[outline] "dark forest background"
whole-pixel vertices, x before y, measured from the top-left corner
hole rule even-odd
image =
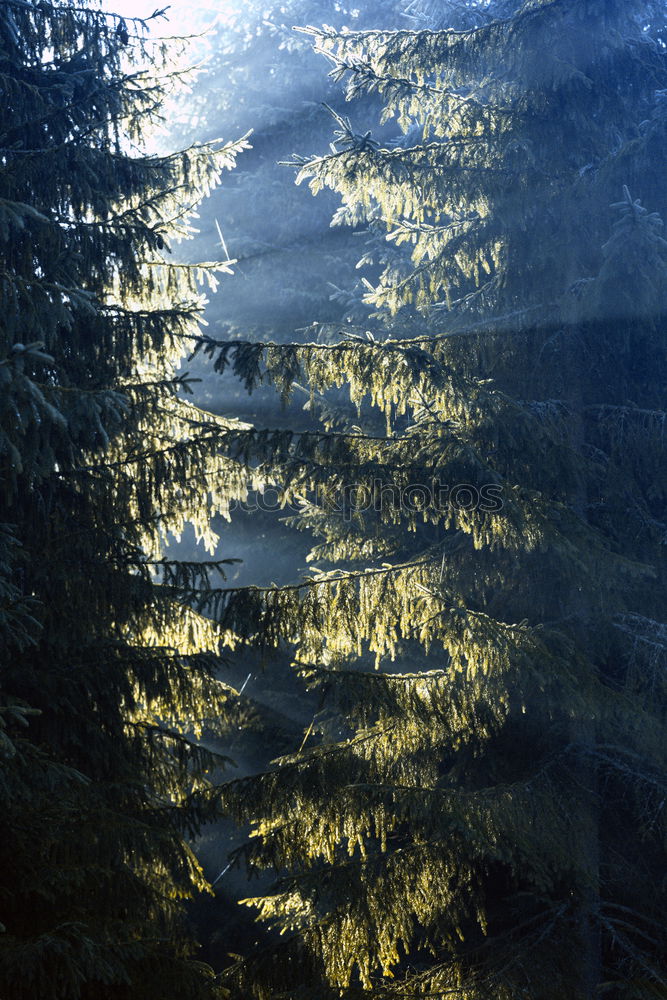
[[[155,13],[71,0],[0,0],[0,1000],[408,1000],[430,997],[478,1000],[664,1000],[667,646],[667,238],[667,6],[660,0],[237,0]]]

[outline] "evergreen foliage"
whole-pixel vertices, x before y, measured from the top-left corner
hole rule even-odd
[[[0,436],[0,756],[0,994],[7,1000],[121,1000],[125,998],[209,998],[221,994],[211,970],[192,958],[195,948],[184,921],[184,901],[208,886],[188,841],[216,810],[213,780],[225,761],[197,741],[204,725],[223,733],[234,715],[235,694],[215,677],[220,629],[193,609],[194,598],[221,580],[225,559],[191,566],[164,559],[163,540],[190,520],[211,549],[216,544],[209,519],[245,490],[246,472],[219,454],[216,436],[228,425],[181,399],[189,380],[177,371],[185,340],[198,332],[204,292],[229,265],[178,266],[169,260],[170,242],[189,233],[187,217],[247,144],[216,142],[161,157],[141,153],[142,138],[158,118],[165,88],[175,83],[166,49],[145,40],[145,24],[61,0],[5,0],[0,6]]]
[[[285,165],[296,149],[328,149],[331,120],[326,104],[341,112],[345,100],[337,82],[323,80],[319,57],[313,53],[309,38],[292,27],[303,23],[334,23],[337,27],[368,28],[380,22],[393,28],[402,24],[401,2],[368,0],[357,3],[304,0],[265,3],[258,0],[228,0],[218,22],[201,43],[207,54],[204,69],[180,110],[183,137],[242,133],[252,128],[252,151],[242,158],[229,183],[215,193],[202,220],[199,242],[206,256],[229,254],[237,260],[234,279],[229,282],[224,300],[210,302],[206,316],[213,333],[259,339],[293,340],[295,331],[317,322],[342,323],[347,315],[367,315],[368,309],[360,301],[358,272],[354,270],[364,239],[347,228],[330,229],[328,221],[336,205],[333,194],[314,200],[292,183],[292,173]],[[228,405],[236,390],[231,380],[223,386],[203,368],[197,372],[203,377],[209,407]],[[380,102],[371,95],[363,102],[366,113],[376,117]],[[252,400],[255,407],[270,399],[267,393]],[[396,126],[390,124],[382,131],[388,136],[396,134]],[[236,413],[244,404],[235,400]]]
[[[664,994],[665,714],[665,352],[667,246],[661,234],[667,207],[660,169],[666,155],[664,11],[661,5],[614,0],[531,0],[525,3],[451,4],[455,28],[353,31],[308,29],[353,98],[372,90],[407,134],[405,144],[386,146],[341,116],[331,152],[300,160],[300,178],[342,196],[335,223],[381,227],[390,248],[366,300],[375,312],[372,335],[362,328],[336,343],[289,344],[197,339],[219,372],[230,366],[249,388],[269,380],[287,399],[295,381],[311,386],[311,410],[323,422],[320,432],[232,430],[224,434],[226,457],[246,461],[302,507],[295,524],[318,535],[312,577],[289,588],[221,589],[206,607],[231,643],[292,648],[296,672],[322,699],[300,749],[264,773],[227,784],[223,797],[230,815],[253,824],[253,835],[236,859],[278,874],[274,892],[248,901],[282,936],[272,948],[239,961],[229,974],[235,989],[253,996],[454,996],[503,1000],[601,996],[644,1000]],[[349,388],[350,407],[331,405],[331,390]],[[489,486],[502,503],[480,502]],[[451,490],[436,504],[438,484]]]

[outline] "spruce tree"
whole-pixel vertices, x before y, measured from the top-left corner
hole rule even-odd
[[[195,609],[224,571],[224,560],[181,565],[162,556],[164,538],[190,521],[211,550],[216,545],[209,518],[245,491],[246,472],[220,454],[216,438],[230,426],[183,399],[189,378],[177,370],[188,337],[198,332],[205,284],[214,287],[218,265],[178,266],[168,256],[171,242],[189,233],[187,218],[246,143],[213,143],[158,157],[141,153],[143,137],[158,119],[166,88],[177,82],[161,42],[146,43],[146,24],[65,0],[5,0],[0,6],[0,458],[2,489],[0,503],[0,817],[0,994],[7,1000],[87,1000],[219,996],[212,970],[197,962],[184,917],[184,900],[208,887],[189,841],[216,809],[214,781],[225,761],[202,747],[198,738],[204,724],[219,732],[235,721],[234,696],[216,677],[219,628]]]
[[[230,365],[250,387],[265,378],[288,396],[295,380],[308,383],[321,432],[247,432],[245,450],[301,509],[296,524],[317,534],[312,577],[292,587],[222,591],[214,611],[230,641],[292,648],[295,672],[321,694],[320,707],[299,748],[265,773],[227,784],[223,797],[231,814],[255,827],[238,860],[278,873],[274,893],[249,901],[283,936],[269,949],[238,962],[230,980],[253,996],[459,996],[469,998],[649,998],[664,994],[665,694],[665,340],[667,257],[662,222],[667,213],[660,169],[666,150],[664,10],[660,5],[616,0],[532,0],[523,4],[453,4],[457,29],[348,32],[310,31],[353,97],[373,89],[410,140],[385,149],[367,128],[341,116],[333,151],[300,161],[300,178],[341,194],[336,221],[377,225],[409,254],[388,254],[366,298],[375,311],[373,331],[331,343],[268,345],[199,339],[220,371]],[[327,392],[348,386],[351,409],[330,406]]]

